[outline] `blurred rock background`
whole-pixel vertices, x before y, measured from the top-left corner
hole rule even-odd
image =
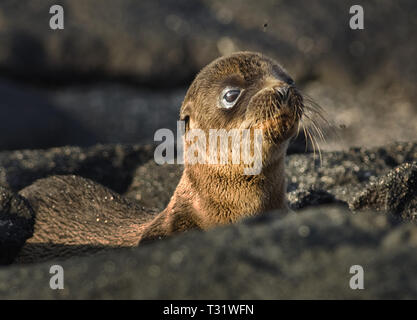
[[[362,1],[365,14],[365,30],[350,30],[349,25],[351,1],[322,0],[312,2],[296,1],[203,0],[193,1],[74,0],[68,1],[31,0],[24,1],[2,0],[0,7],[0,150],[44,148],[67,145],[89,146],[98,143],[137,143],[152,142],[154,132],[161,127],[175,129],[179,109],[186,89],[198,71],[216,57],[239,50],[254,50],[276,58],[294,77],[299,87],[327,110],[329,120],[336,126],[339,135],[330,135],[324,149],[345,149],[351,146],[377,146],[388,142],[416,140],[417,134],[417,107],[415,103],[417,76],[416,2],[411,0],[391,1],[386,0]],[[49,8],[54,4],[62,5],[65,12],[65,30],[51,30],[49,26]]]

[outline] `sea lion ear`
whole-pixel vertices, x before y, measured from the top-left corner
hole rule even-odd
[[[191,115],[192,105],[191,107],[191,102],[189,102],[182,106],[180,113],[180,120],[185,122],[185,128],[186,132],[188,131],[190,123],[189,125],[189,123]]]

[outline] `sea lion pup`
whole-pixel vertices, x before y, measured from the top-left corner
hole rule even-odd
[[[284,69],[273,60],[259,53],[239,52],[228,56],[217,59],[204,68],[197,76],[187,92],[180,111],[180,119],[185,121],[186,135],[193,130],[202,130],[207,138],[202,145],[186,138],[185,147],[185,165],[182,177],[167,207],[150,223],[141,235],[142,239],[152,239],[194,227],[206,229],[212,226],[234,222],[241,218],[250,216],[273,209],[287,209],[285,194],[286,188],[284,161],[289,141],[298,130],[299,121],[303,113],[303,98],[296,88],[294,82]],[[250,143],[254,153],[254,129],[262,129],[261,164],[260,172],[252,175],[244,172],[249,166],[241,161],[235,165],[231,159],[233,151],[242,152],[243,145],[236,144],[232,137],[227,143],[227,150],[220,150],[214,156],[217,160],[221,157],[220,153],[227,153],[227,164],[210,164],[209,158],[210,142],[218,145],[218,140],[210,140],[210,130],[224,130],[230,133],[233,129],[250,131]],[[186,159],[192,145],[199,156],[197,163],[192,164]]]
[[[91,181],[75,176],[52,177],[40,180],[21,191],[21,195],[28,199],[37,214],[34,236],[29,243],[51,243],[78,245],[131,246],[142,241],[165,237],[174,233],[196,228],[204,230],[216,225],[234,222],[243,217],[252,216],[268,210],[286,208],[284,162],[287,147],[290,139],[297,132],[304,107],[303,98],[295,86],[294,82],[283,68],[273,60],[258,53],[240,52],[215,60],[200,71],[187,92],[180,111],[180,118],[185,124],[185,164],[182,177],[166,209],[156,216],[144,210],[126,199]],[[232,161],[234,150],[243,155],[241,146],[235,144],[233,137],[226,139],[229,148],[219,148],[216,154],[208,152],[210,131],[223,129],[227,133],[234,129],[240,132],[238,136],[243,137],[243,130],[247,131],[251,147],[249,155],[261,152],[261,162],[258,172],[246,174],[251,165],[241,160],[237,163]],[[222,155],[227,155],[227,163],[210,163],[208,158],[210,154],[218,161]],[[207,140],[195,139],[195,132],[205,133]],[[261,134],[261,145],[256,148],[255,140],[260,129]],[[199,161],[195,164],[190,161],[195,155]]]

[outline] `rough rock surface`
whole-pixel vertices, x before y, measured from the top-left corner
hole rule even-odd
[[[140,202],[144,206],[151,207],[155,207],[161,210],[165,208],[169,201],[181,177],[183,169],[183,165],[171,164],[160,165],[156,164],[154,160],[151,160],[143,165],[138,167],[134,174],[134,176],[128,190],[125,194],[125,196],[135,199]]]
[[[345,152],[323,152],[322,163],[312,154],[298,154],[287,156],[288,201],[295,211],[291,213],[273,212],[245,220],[240,223],[203,232],[193,231],[164,240],[143,245],[138,248],[113,250],[83,258],[75,257],[32,264],[16,264],[0,270],[0,298],[206,298],[241,299],[260,298],[264,299],[285,298],[417,298],[414,271],[417,266],[415,254],[417,243],[417,228],[413,219],[417,210],[416,201],[416,173],[417,143],[410,142],[369,149],[355,148]],[[108,162],[115,154],[130,155],[130,162],[141,158],[136,169],[111,162],[116,169],[130,177],[129,183],[123,188],[128,196],[136,199],[140,204],[161,209],[167,203],[181,173],[181,167],[173,165],[158,166],[151,160],[146,162],[144,154],[150,155],[138,146],[113,145],[88,148],[66,148],[23,152],[24,157],[16,157],[20,152],[2,152],[0,158],[3,164],[3,177],[25,163],[34,169],[27,175],[21,175],[19,179],[29,185],[34,177],[45,176],[45,164],[59,154],[67,154],[59,159],[59,168],[66,168],[68,174],[80,169],[86,154],[97,155],[90,163],[91,168],[110,171]],[[56,263],[63,265],[65,272],[65,290],[55,292],[49,288],[49,267]],[[350,269],[351,265],[361,265],[365,272],[365,290],[353,290],[349,289]],[[99,166],[102,155],[111,155],[104,168]],[[100,173],[91,179],[104,182]],[[47,173],[54,174],[54,165]],[[108,180],[107,186],[116,186]],[[26,286],[30,278],[32,286]]]
[[[11,263],[27,239],[31,237],[33,233],[34,219],[34,213],[27,201],[22,197],[14,193],[8,189],[0,186],[0,264],[6,264]]]
[[[0,270],[0,298],[143,299],[231,299],[340,298],[371,299],[417,298],[416,276],[417,260],[415,253],[417,242],[417,226],[413,223],[400,222],[395,216],[365,212],[356,215],[339,207],[317,207],[284,216],[277,211],[231,225],[206,232],[190,232],[170,239],[136,248],[84,258],[76,258],[66,261],[53,261],[36,265],[18,266]],[[65,274],[65,290],[51,290],[49,286],[49,268],[56,263],[62,264]],[[358,264],[364,268],[364,290],[353,290],[349,288],[350,267]]]
[[[415,218],[417,215],[417,162],[411,163],[406,163],[392,170],[385,175],[370,183],[352,203],[353,209],[369,209],[389,211],[407,218]]]
[[[143,146],[129,146],[128,145],[98,145],[90,148],[70,147],[55,148],[46,150],[30,150],[8,151],[0,152],[0,185],[4,186],[16,191],[20,190],[38,179],[52,175],[67,174],[74,174],[89,178],[102,184],[109,187],[119,193],[124,192],[128,187],[131,181],[136,166],[147,161],[153,157],[153,149],[151,145]]]

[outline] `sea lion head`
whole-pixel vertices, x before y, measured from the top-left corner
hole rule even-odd
[[[283,156],[286,151],[289,139],[297,132],[303,111],[303,98],[297,89],[294,81],[283,68],[276,61],[261,54],[252,52],[239,52],[231,55],[219,58],[208,65],[198,74],[188,90],[181,108],[180,117],[186,124],[186,130],[195,129],[203,130],[208,137],[211,130],[218,130],[247,129],[252,130],[252,140],[254,128],[262,130],[262,165],[267,166]],[[209,152],[209,140],[207,137],[207,143],[199,148],[200,153],[205,148]],[[189,148],[192,141],[188,141],[185,145]],[[229,156],[228,163],[232,161]]]
[[[185,123],[184,170],[180,181],[166,209],[150,224],[144,238],[154,238],[162,233],[169,234],[194,227],[206,229],[216,225],[229,223],[273,209],[287,209],[286,200],[286,184],[284,167],[286,150],[290,139],[297,132],[300,120],[304,112],[303,96],[299,92],[293,80],[277,62],[259,53],[247,52],[239,52],[228,56],[219,58],[202,69],[189,87],[181,107],[180,118]],[[245,162],[244,141],[245,134],[249,141],[251,155],[261,154],[261,165],[259,171],[245,171],[253,164]],[[234,153],[240,155],[238,163],[234,161]],[[213,130],[220,135],[212,139]],[[256,144],[260,135],[262,144]],[[212,153],[214,145],[218,149]],[[236,134],[229,135],[233,130]]]

